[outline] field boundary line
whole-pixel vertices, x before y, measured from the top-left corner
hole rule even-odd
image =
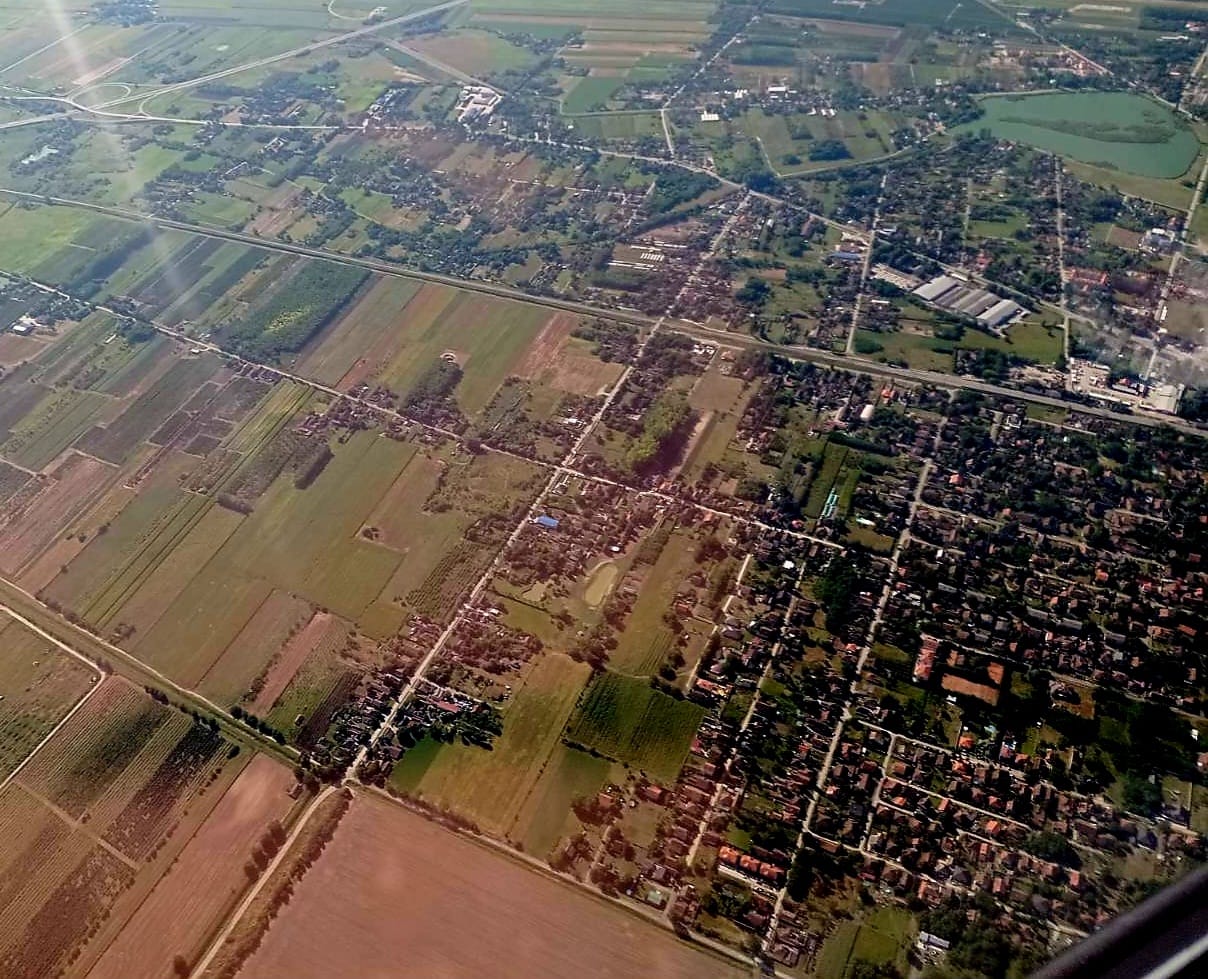
[[[248,889],[238,904],[226,917],[219,931],[209,944],[202,957],[189,973],[190,977],[201,977],[231,933],[241,920],[262,890],[272,878],[281,863],[289,854],[301,833],[320,806],[333,792],[345,790],[345,785],[329,785],[313,798],[293,826],[285,842],[259,877]]]
[[[137,874],[141,869],[141,864],[121,851],[114,845],[95,832],[82,821],[72,816],[52,801],[22,781],[14,781],[14,785],[41,805],[58,819],[69,826],[73,832],[81,833]]]
[[[196,691],[183,687],[131,653],[71,622],[48,607],[37,597],[6,577],[0,575],[0,585],[12,590],[37,607],[42,613],[53,617],[65,628],[81,634],[125,665],[155,680],[160,687],[165,688],[195,706],[200,705],[219,717],[233,730],[262,753],[276,754],[279,760],[287,760],[292,766],[301,755],[295,748],[269,739],[234,717],[226,710]],[[29,628],[58,647],[84,661],[104,675],[105,671],[99,665],[11,607],[0,593],[0,610]]]
[[[108,676],[93,663],[73,650],[63,647],[66,652],[85,663],[97,675],[90,687],[68,711],[14,768],[0,783],[0,792],[7,788],[38,753],[108,680]],[[0,605],[0,609],[22,624],[53,643],[53,638],[46,636],[40,629],[31,626],[5,606]]]

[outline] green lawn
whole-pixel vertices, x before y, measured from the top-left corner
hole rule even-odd
[[[500,837],[511,834],[529,795],[558,746],[558,737],[590,672],[588,667],[560,654],[550,654],[539,660],[503,710],[503,732],[490,751],[458,742],[433,747],[421,747],[418,758],[411,758],[415,749],[407,753],[390,778],[393,784],[434,804],[448,806],[478,824],[484,830]]]

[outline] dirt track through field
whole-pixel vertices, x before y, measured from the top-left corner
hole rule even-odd
[[[294,778],[288,768],[263,755],[257,755],[237,778],[168,871],[87,976],[91,979],[161,979],[173,975],[173,958],[179,954],[189,958],[195,955],[225,910],[249,882],[243,870],[253,848],[271,820],[281,818],[292,804],[286,793]]]

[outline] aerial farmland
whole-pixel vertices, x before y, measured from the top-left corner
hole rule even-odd
[[[378,3],[202,0],[0,1],[0,977],[258,979],[286,975],[779,976],[783,979],[1019,978],[1208,861],[1205,457],[1208,150],[1208,20],[1179,0],[1130,5],[704,0],[388,0]]]

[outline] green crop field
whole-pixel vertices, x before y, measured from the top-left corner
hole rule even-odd
[[[519,816],[512,836],[524,845],[525,852],[544,858],[569,830],[575,821],[570,809],[575,800],[593,795],[602,790],[613,764],[606,759],[593,756],[559,743]]]
[[[96,674],[81,662],[60,652],[40,637],[9,617],[0,614],[0,691],[4,696],[0,706],[0,778],[8,774],[51,729],[55,724],[89,689],[96,680]]]
[[[595,678],[584,695],[575,716],[567,727],[566,739],[646,772],[657,780],[672,781],[678,774],[705,711],[700,706],[676,699],[652,688],[647,681],[606,672]]]
[[[526,801],[558,745],[558,737],[590,672],[588,667],[560,654],[550,654],[539,659],[503,710],[503,732],[490,751],[458,742],[449,744],[421,743],[402,758],[391,777],[392,784],[436,804],[450,807],[478,824],[482,829],[500,836],[510,835]]]
[[[616,139],[631,139],[647,136],[662,136],[661,116],[656,112],[640,111],[617,111],[619,112],[589,113],[570,117],[566,120],[573,124],[575,131],[584,138],[611,140]]]
[[[671,535],[659,551],[643,584],[626,626],[609,658],[609,667],[619,673],[646,676],[656,673],[675,644],[676,637],[664,620],[664,615],[673,602],[684,580],[697,567],[695,556],[698,542],[685,532],[678,532]]]
[[[624,78],[613,76],[588,76],[582,78],[567,92],[562,101],[562,112],[571,115],[605,108],[610,98],[624,83]]]
[[[1020,141],[1089,165],[1152,178],[1173,179],[1186,173],[1200,151],[1200,143],[1191,127],[1165,106],[1144,96],[1120,92],[1064,92],[1021,96],[990,96],[980,102],[985,115],[961,128],[970,133],[986,128],[996,137]]]

